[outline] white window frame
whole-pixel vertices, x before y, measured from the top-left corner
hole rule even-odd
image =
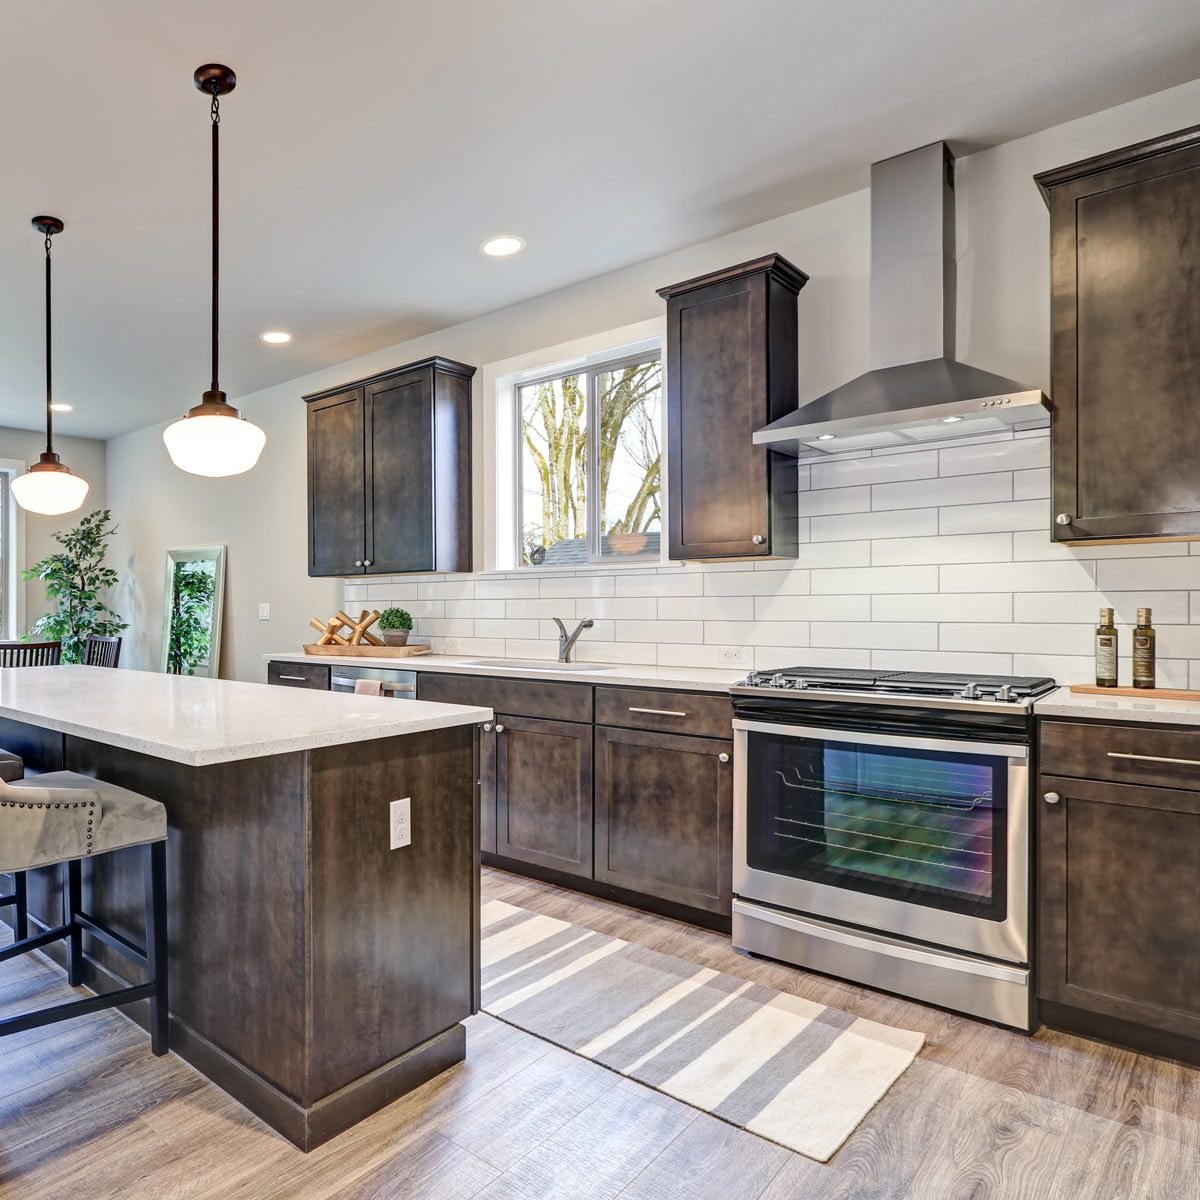
[[[0,487],[4,493],[0,501],[0,518],[3,522],[3,544],[0,548],[0,570],[3,574],[3,605],[0,614],[0,636],[5,640],[16,640],[25,630],[25,588],[20,573],[25,557],[25,512],[15,501],[11,491],[12,480],[27,470],[27,463],[22,460],[0,458]]]
[[[481,485],[476,494],[476,561],[482,563],[484,573],[535,573],[540,576],[654,569],[668,564],[666,422],[667,368],[664,351],[666,327],[664,316],[486,365],[479,372],[479,406],[474,443],[477,460],[483,464]],[[519,388],[523,385],[575,373],[581,374],[657,354],[663,366],[660,444],[664,447],[661,480],[661,523],[660,552],[626,557],[593,555],[589,544],[589,562],[548,566],[524,565],[521,560],[520,491],[520,454],[522,439]],[[589,502],[588,519],[589,542],[601,519],[595,505]],[[595,482],[590,476],[596,456],[589,451],[589,501],[596,496]],[[589,442],[593,435],[592,400],[589,395]]]

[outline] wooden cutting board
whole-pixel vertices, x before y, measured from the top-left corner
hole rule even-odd
[[[1070,685],[1070,692],[1078,694],[1117,697],[1128,697],[1144,699],[1155,699],[1178,700],[1200,702],[1200,690],[1155,688],[1151,689],[1127,687],[1100,687],[1093,685]]]
[[[431,646],[419,644],[402,646],[387,646],[319,644],[304,644],[303,649],[306,654],[312,656],[394,658],[399,659],[431,654]]]

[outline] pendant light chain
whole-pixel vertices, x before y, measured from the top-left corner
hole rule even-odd
[[[220,121],[219,100],[219,84],[215,79],[212,84],[212,98],[210,111],[212,130],[212,280],[211,315],[212,328],[211,341],[211,392],[219,392],[218,375],[219,337],[219,130]]]
[[[46,454],[53,453],[52,438],[53,410],[52,405],[52,331],[51,234],[48,229],[45,234],[44,246],[45,254],[45,355],[46,377],[46,431],[47,435]]]

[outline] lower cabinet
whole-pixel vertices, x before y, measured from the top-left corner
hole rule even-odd
[[[729,914],[731,901],[732,743],[723,740],[603,726],[596,728],[595,801],[595,880],[712,913]]]
[[[1200,868],[1195,850],[1200,846],[1200,792],[1043,775],[1038,805],[1039,897],[1039,998],[1099,1017],[1200,1041]],[[1085,1030],[1125,1041],[1123,1029],[1094,1026]],[[1160,1040],[1154,1048],[1172,1053]],[[1195,1054],[1176,1048],[1182,1058]]]
[[[593,726],[587,724],[498,714],[491,728],[483,728],[481,758],[482,808],[494,810],[495,853],[506,858],[590,879],[593,872],[592,780],[593,772]],[[482,834],[487,849],[487,830]]]

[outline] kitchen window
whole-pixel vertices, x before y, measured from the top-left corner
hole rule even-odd
[[[658,351],[644,352],[519,381],[515,387],[516,540],[520,567],[567,567],[659,558],[662,517],[662,363]]]

